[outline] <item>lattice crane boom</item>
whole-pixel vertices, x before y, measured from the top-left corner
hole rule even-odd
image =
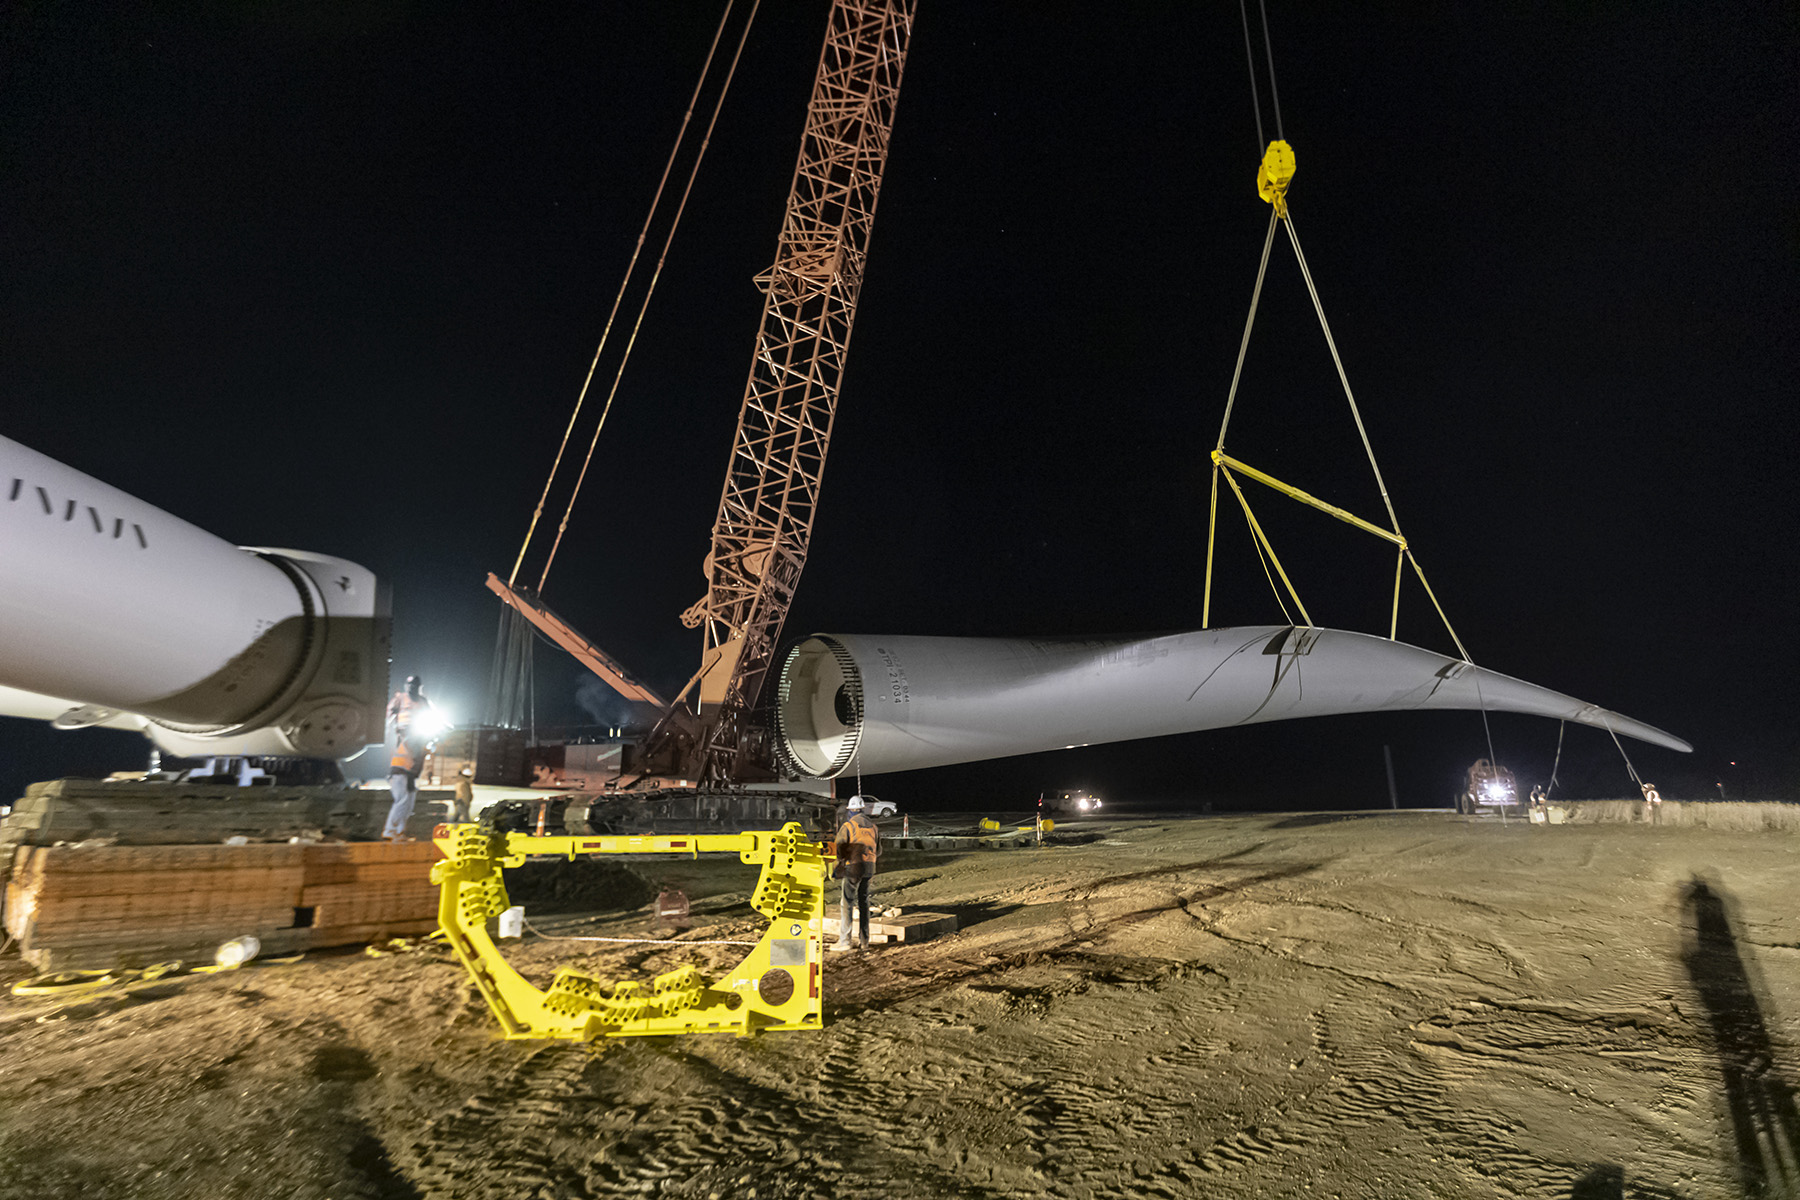
[[[766,298],[705,569],[708,594],[682,615],[685,625],[704,628],[703,664],[697,676],[700,708],[714,730],[708,757],[717,774],[730,775],[729,761],[739,755],[737,718],[756,702],[807,556],[910,35],[917,0],[837,0],[831,13],[774,264],[756,279]]]

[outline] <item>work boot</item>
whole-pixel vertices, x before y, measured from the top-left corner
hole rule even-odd
[[[852,944],[847,941],[839,941],[827,947],[828,952],[833,953],[845,952],[852,949]]]

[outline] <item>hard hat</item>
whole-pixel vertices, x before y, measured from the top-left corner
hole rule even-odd
[[[422,682],[421,677],[415,674],[407,677],[405,682],[408,687],[420,685]]]
[[[864,807],[864,800],[862,796],[858,795],[850,798],[847,805],[849,811],[856,812],[861,811]]]

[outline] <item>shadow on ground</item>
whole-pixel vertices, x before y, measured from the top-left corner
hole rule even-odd
[[[1311,813],[1296,814],[1276,820],[1265,828],[1271,830],[1279,830],[1311,827],[1349,821],[1365,820],[1402,815],[1398,809],[1390,813],[1378,812]]]
[[[1695,876],[1681,891],[1687,939],[1682,958],[1706,1014],[1732,1120],[1741,1181],[1746,1197],[1800,1195],[1800,1123],[1791,1088],[1779,1073],[1762,1007],[1734,933],[1730,897],[1716,885]]]
[[[1022,904],[985,901],[965,904],[932,904],[928,911],[949,913],[957,918],[957,930],[964,930],[1005,916],[1024,908]]]

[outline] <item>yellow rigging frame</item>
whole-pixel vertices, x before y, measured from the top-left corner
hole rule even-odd
[[[1464,661],[1471,661],[1402,532],[1320,300],[1295,231],[1286,197],[1296,170],[1295,154],[1287,141],[1271,141],[1257,172],[1258,195],[1271,205],[1271,217],[1216,447],[1211,453],[1212,471],[1202,623],[1209,628],[1220,477],[1224,478],[1244,512],[1258,551],[1272,563],[1291,599],[1309,625],[1313,622],[1235,476],[1241,475],[1393,544],[1398,549],[1390,618],[1389,640],[1396,639],[1399,600],[1405,565],[1410,564]],[[1226,453],[1225,444],[1277,226],[1286,229],[1390,521],[1387,527],[1365,519],[1253,467]]]

